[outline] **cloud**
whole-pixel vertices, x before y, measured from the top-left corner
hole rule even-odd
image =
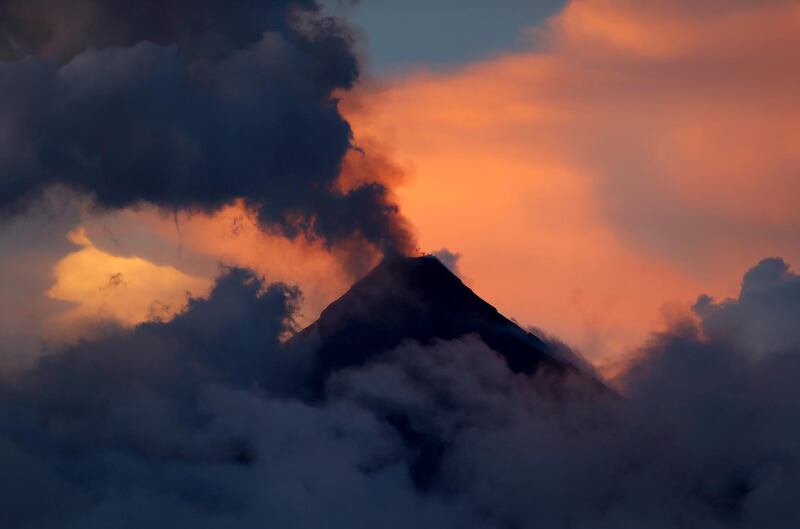
[[[351,128],[339,112],[334,92],[351,88],[360,74],[348,29],[337,20],[320,17],[316,3],[304,1],[240,2],[225,6],[211,2],[113,3],[84,0],[69,6],[57,1],[0,2],[4,22],[0,29],[0,48],[6,60],[0,64],[0,154],[0,169],[6,176],[0,186],[0,207],[8,216],[29,205],[46,187],[59,184],[89,195],[99,208],[127,208],[147,202],[163,209],[214,212],[240,198],[255,213],[264,229],[276,229],[287,236],[317,236],[331,244],[357,236],[385,251],[410,251],[411,238],[386,187],[374,180],[343,192],[336,188],[341,165],[352,144]]]
[[[439,260],[443,264],[454,274],[459,275],[458,266],[458,262],[461,257],[459,253],[453,252],[446,248],[443,248],[431,254]]]
[[[53,194],[48,194],[39,207],[6,223],[0,231],[0,278],[0,305],[3,309],[3,315],[0,319],[0,374],[31,363],[30,354],[40,348],[48,335],[49,322],[64,310],[64,304],[43,295],[52,283],[51,271],[53,267],[72,248],[66,236],[79,219],[78,209],[67,199],[53,200]]]
[[[0,323],[0,372],[34,363],[40,349],[52,350],[113,325],[130,326],[152,318],[170,318],[180,311],[187,301],[187,292],[195,296],[205,296],[221,266],[246,267],[277,282],[287,282],[303,289],[295,317],[300,327],[315,321],[322,309],[348,289],[358,268],[355,261],[375,262],[381,255],[357,239],[329,247],[322,240],[291,239],[260,228],[257,218],[238,203],[211,215],[165,214],[152,207],[99,213],[84,201],[60,190],[49,191],[47,200],[5,224],[0,232],[0,272],[5,279],[0,283],[0,306],[9,307]],[[86,239],[74,238],[82,229]]]
[[[286,356],[280,345],[282,335],[290,329],[297,291],[279,284],[267,285],[247,270],[231,269],[218,279],[208,299],[192,299],[184,312],[168,323],[153,322],[82,343],[43,359],[37,367],[8,381],[1,389],[4,430],[0,459],[12,461],[24,479],[22,492],[35,490],[45,496],[36,507],[26,502],[5,503],[17,497],[9,492],[0,499],[7,527],[41,527],[58,518],[65,527],[104,527],[113,519],[132,528],[142,523],[247,527],[270,523],[317,527],[321,518],[342,525],[406,527],[409,517],[436,526],[435,501],[416,496],[400,461],[392,462],[401,447],[383,423],[343,402],[313,404],[302,401],[307,358]]]
[[[800,372],[800,349],[795,347],[764,356],[728,336],[704,334],[693,320],[678,321],[643,345],[641,358],[625,376],[625,399],[550,398],[540,380],[513,373],[500,356],[473,336],[426,346],[410,343],[374,355],[363,364],[331,373],[321,397],[310,398],[306,386],[313,356],[287,357],[280,338],[290,328],[298,292],[281,284],[268,284],[244,269],[229,269],[218,279],[207,300],[195,299],[171,322],[148,323],[79,344],[43,359],[34,369],[0,384],[1,421],[0,458],[19,477],[0,496],[5,526],[10,528],[62,526],[67,528],[164,526],[243,527],[270,525],[349,527],[569,527],[592,529],[630,527],[765,528],[790,526],[800,520],[794,494],[800,484],[799,396],[795,381]],[[747,273],[745,284],[772,284],[778,293],[793,289],[785,268],[772,260]],[[760,315],[779,316],[778,304]]]
[[[797,419],[800,415],[795,380],[800,372],[800,351],[797,347],[766,358],[732,341],[733,336],[704,337],[693,321],[680,321],[651,339],[642,349],[643,356],[626,377],[626,400],[609,403],[570,401],[556,405],[538,396],[535,383],[513,375],[483,344],[467,341],[453,342],[430,348],[407,347],[394,352],[368,368],[349,372],[334,385],[364,405],[390,415],[402,412],[424,446],[436,445],[441,458],[434,484],[428,486],[470,511],[485,525],[493,527],[782,527],[796,523],[800,514],[790,498],[800,485]]]
[[[250,269],[275,281],[296,285],[301,288],[303,295],[297,317],[304,325],[314,321],[325,307],[349,288],[355,278],[364,273],[354,261],[364,261],[370,268],[379,262],[380,254],[365,247],[362,241],[351,241],[330,247],[321,241],[302,238],[292,240],[270,231],[261,230],[257,218],[238,202],[210,216],[189,214],[163,215],[152,209],[127,210],[107,215],[87,215],[82,223],[94,246],[106,253],[121,257],[139,257],[159,266],[170,266],[194,276],[213,278],[218,272],[220,264]]]
[[[50,298],[74,304],[72,309],[58,316],[58,326],[74,326],[82,320],[111,319],[122,324],[133,325],[150,319],[169,318],[181,310],[190,295],[199,296],[207,293],[210,285],[208,280],[186,274],[170,266],[159,266],[138,257],[118,257],[99,250],[87,236],[83,227],[69,233],[69,240],[80,248],[60,259],[54,268],[55,281],[45,294]]]
[[[715,302],[710,296],[701,296],[693,307],[694,312],[702,319],[702,327],[705,334],[712,337],[728,337],[737,345],[747,350],[765,354],[794,349],[800,346],[800,330],[797,324],[800,319],[800,276],[790,270],[788,265],[780,258],[767,258],[745,273],[738,298]]]

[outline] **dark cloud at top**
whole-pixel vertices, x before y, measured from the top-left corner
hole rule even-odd
[[[1,57],[5,60],[15,60],[31,54],[66,61],[90,48],[127,47],[142,41],[148,41],[161,45],[177,44],[187,58],[218,58],[257,42],[266,30],[286,34],[293,32],[288,19],[291,10],[315,14],[318,8],[313,0],[236,0],[229,2],[178,0],[128,2],[121,0],[3,0],[0,4],[2,23]]]
[[[335,189],[343,157],[351,146],[351,129],[338,110],[334,92],[352,87],[360,70],[348,29],[335,19],[321,17],[314,2],[284,0],[220,2],[160,2],[28,1],[1,1],[0,68],[0,211],[11,214],[26,206],[50,185],[61,184],[90,195],[99,208],[122,208],[148,202],[166,210],[213,211],[241,197],[267,229],[276,228],[290,236],[317,235],[330,244],[355,235],[389,251],[408,251],[411,246],[409,234],[382,184],[368,183],[343,194]]]
[[[297,292],[283,285],[268,285],[245,270],[227,269],[207,300],[191,300],[185,312],[169,323],[149,323],[77,345],[45,358],[37,367],[0,385],[0,462],[10,476],[0,486],[0,524],[9,528],[195,527],[200,528],[298,527],[663,529],[670,528],[787,528],[800,524],[797,492],[800,488],[800,409],[800,350],[796,347],[761,356],[729,337],[705,333],[692,321],[678,322],[642,347],[643,358],[626,375],[626,398],[597,401],[547,398],[539,389],[542,381],[512,371],[503,358],[473,336],[424,346],[410,342],[355,365],[330,373],[322,397],[308,399],[306,387],[314,356],[288,357],[279,337],[289,331]],[[747,274],[745,284],[791,288],[789,272],[772,261]],[[435,473],[423,485],[413,479],[414,467],[429,452],[440,460]],[[780,294],[764,301],[765,314],[780,315]]]

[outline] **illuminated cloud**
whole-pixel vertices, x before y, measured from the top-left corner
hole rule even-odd
[[[291,240],[278,233],[261,230],[256,217],[240,204],[234,204],[212,215],[164,215],[152,209],[142,209],[86,219],[84,226],[95,246],[108,253],[126,257],[137,256],[156,264],[173,267],[195,276],[212,277],[218,274],[220,265],[246,267],[274,281],[297,285],[302,291],[298,316],[300,323],[311,323],[325,306],[346,291],[353,279],[375,265],[380,258],[379,252],[369,252],[366,246],[354,241],[344,242],[330,246],[319,240],[311,241],[302,238]]]
[[[160,266],[138,257],[122,257],[109,254],[95,247],[81,227],[69,234],[70,241],[81,248],[60,259],[53,271],[56,280],[46,293],[49,298],[71,303],[74,307],[58,316],[55,325],[64,329],[82,322],[107,319],[131,326],[149,320],[169,319],[183,309],[190,295],[201,296],[207,292],[211,284],[210,280],[189,275],[171,266]]]

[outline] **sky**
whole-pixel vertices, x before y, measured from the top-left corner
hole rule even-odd
[[[508,315],[561,336],[596,360],[622,357],[667,315],[687,307],[703,292],[724,299],[738,293],[740,273],[761,258],[774,255],[798,262],[798,218],[795,212],[798,128],[793,93],[798,81],[798,67],[791,50],[796,43],[797,10],[788,2],[740,3],[701,8],[689,2],[643,4],[574,1],[552,17],[527,27],[536,42],[527,50],[512,50],[444,71],[428,66],[366,85],[347,112],[358,134],[382,139],[406,171],[406,179],[397,189],[401,206],[416,227],[422,249],[445,247],[461,255],[460,267],[468,283]]]
[[[333,0],[324,3],[331,14],[345,17],[361,31],[365,59],[373,74],[384,76],[420,68],[450,69],[481,59],[528,47],[532,42],[528,31],[559,10],[564,4],[564,0],[511,0],[504,2],[501,8],[488,2],[459,2],[455,0],[394,2],[387,0],[377,0],[352,3]]]
[[[254,527],[345,528],[763,529],[800,527],[800,272],[800,107],[800,8],[795,0],[567,0],[563,2],[425,2],[277,0],[216,1],[0,0],[0,467],[13,478],[0,481],[0,526],[11,529],[176,527],[249,529]],[[391,350],[348,352],[317,329],[295,337],[382,259],[433,254],[487,302],[543,339],[535,342],[559,369],[515,370],[475,334],[423,343],[407,340]],[[409,294],[383,278],[361,295]],[[336,337],[337,314],[358,314],[364,307],[327,312]],[[344,335],[375,338],[354,325]]]

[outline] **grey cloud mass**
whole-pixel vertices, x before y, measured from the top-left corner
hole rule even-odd
[[[200,528],[317,527],[653,528],[785,528],[800,524],[796,493],[800,488],[800,392],[800,349],[794,346],[763,356],[731,334],[706,333],[694,321],[680,321],[642,346],[642,359],[626,374],[625,398],[597,401],[543,396],[541,380],[512,372],[502,358],[473,336],[426,346],[410,343],[375,355],[365,363],[330,373],[323,396],[310,397],[307,374],[313,370],[314,356],[286,356],[280,337],[292,328],[291,315],[298,293],[287,285],[269,284],[244,269],[225,270],[207,300],[194,299],[176,320],[117,331],[48,356],[29,372],[4,380],[0,392],[0,461],[16,477],[0,486],[0,521],[4,527],[196,527]],[[791,271],[769,260],[744,276],[747,287],[771,285],[773,295],[762,298],[762,316],[786,317],[784,298],[793,287]],[[431,451],[441,460],[434,475],[424,484],[413,479],[414,466]],[[746,311],[741,322],[757,313]]]
[[[718,339],[726,337],[748,350],[762,355],[800,347],[800,276],[790,270],[788,264],[778,257],[763,260],[744,275],[738,300],[728,299],[717,302],[708,296],[701,296],[693,307],[694,312],[703,319],[703,332]]]
[[[254,212],[265,229],[275,229],[291,237],[307,235],[332,243],[356,236],[386,251],[407,251],[411,248],[410,236],[384,185],[369,182],[344,194],[335,188],[341,163],[353,142],[351,128],[338,109],[335,91],[351,88],[360,74],[349,29],[336,19],[322,17],[315,2],[297,0],[205,2],[174,0],[163,2],[8,0],[0,2],[0,180],[0,212],[8,216],[30,206],[45,189],[58,183],[90,196],[99,208],[124,208],[147,202],[168,211],[181,210],[212,212],[240,198]]]

